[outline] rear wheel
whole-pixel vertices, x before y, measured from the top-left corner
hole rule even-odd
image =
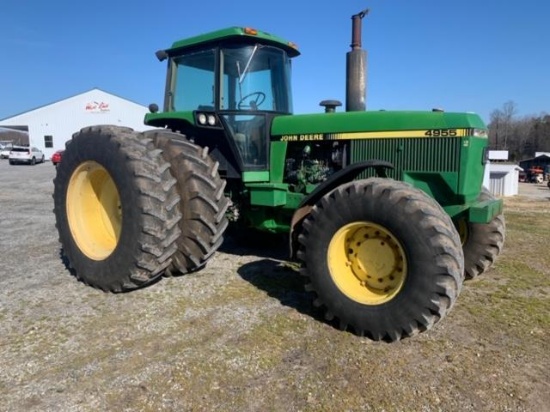
[[[181,234],[177,241],[177,251],[173,257],[172,267],[178,272],[187,273],[201,269],[223,242],[223,234],[228,225],[228,221],[225,215],[229,203],[224,194],[226,182],[219,177],[218,170],[218,163],[209,156],[207,148],[203,148],[188,141],[183,135],[169,132],[153,131],[146,134],[154,140],[156,147],[161,149],[165,160],[171,164],[171,172],[177,181],[177,189],[180,196],[180,207],[182,218],[179,224],[181,230]]]
[[[375,340],[395,341],[429,329],[446,315],[458,297],[463,279],[463,256],[459,237],[450,218],[437,203],[423,192],[404,183],[387,179],[374,178],[344,184],[322,198],[303,222],[299,240],[298,258],[302,261],[302,273],[311,279],[307,289],[318,295],[314,304],[325,309],[327,319],[337,318],[342,329],[352,328],[355,333],[368,336]]]
[[[487,271],[493,264],[502,251],[505,239],[505,219],[503,213],[495,217],[492,221],[486,224],[469,223],[464,220],[459,220],[457,224],[463,246],[465,265],[465,279],[472,279],[477,277]],[[496,198],[484,187],[479,197],[479,201],[491,200]]]
[[[58,167],[54,183],[54,198],[56,222],[64,254],[78,279],[85,283],[106,291],[119,292],[133,289],[147,284],[162,274],[169,265],[176,250],[176,241],[180,232],[178,224],[181,217],[175,179],[170,175],[169,166],[151,140],[130,129],[110,126],[99,126],[82,129],[67,143],[63,161]]]

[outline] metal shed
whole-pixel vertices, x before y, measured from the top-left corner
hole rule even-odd
[[[488,183],[485,184],[492,194],[499,197],[514,196],[519,194],[519,172],[524,170],[516,164],[509,164],[491,163],[487,165],[489,170],[489,178]]]
[[[547,170],[547,167],[550,166],[550,156],[542,152],[537,152],[538,154],[536,157],[520,161],[519,164],[525,171],[533,167],[540,167],[544,170]]]

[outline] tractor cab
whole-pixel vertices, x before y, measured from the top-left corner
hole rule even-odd
[[[146,116],[146,124],[167,127],[181,131],[202,145],[209,146],[221,164],[236,162],[233,168],[241,171],[264,170],[268,169],[270,126],[274,116],[292,113],[291,72],[291,58],[299,54],[294,45],[279,38],[253,29],[236,27],[215,32],[174,43],[172,49],[156,52],[160,60],[168,59],[168,71],[164,113],[151,113]],[[159,123],[162,117],[164,124]]]

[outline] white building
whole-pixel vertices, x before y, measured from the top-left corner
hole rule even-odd
[[[28,131],[30,144],[42,150],[48,159],[56,150],[64,149],[66,141],[70,140],[73,134],[82,128],[88,126],[103,124],[126,126],[141,131],[151,129],[143,123],[145,114],[149,111],[146,107],[96,88],[94,89],[20,114],[0,120],[0,127],[12,127],[19,131],[24,130]]]
[[[492,163],[488,165],[489,173],[489,182],[484,184],[490,191],[494,195],[498,197],[517,196],[519,192],[519,172],[524,170],[517,165],[511,164],[504,164]]]
[[[519,192],[519,172],[524,170],[516,164],[502,163],[508,160],[508,151],[504,150],[494,151],[496,150],[490,150],[488,154],[488,160],[485,168],[485,172],[483,180],[483,186],[487,188],[492,194],[498,197],[517,196]]]

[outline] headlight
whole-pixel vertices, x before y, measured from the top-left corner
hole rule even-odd
[[[210,126],[214,126],[216,123],[216,119],[214,115],[208,115],[207,119],[208,123]]]
[[[473,129],[473,136],[478,137],[482,137],[487,138],[488,136],[487,130],[483,129],[479,129],[475,128],[477,129]]]
[[[205,114],[202,113],[197,116],[198,121],[200,124],[205,125],[207,120],[207,118]]]

